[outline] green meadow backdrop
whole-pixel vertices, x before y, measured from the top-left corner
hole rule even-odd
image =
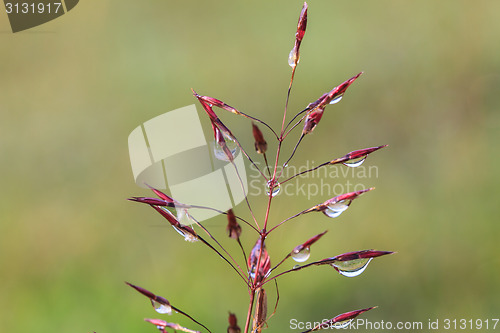
[[[0,17],[0,332],[155,332],[155,328],[142,318],[158,317],[145,298],[123,284],[129,281],[156,292],[218,332],[226,331],[228,310],[236,313],[242,326],[248,305],[246,288],[224,263],[200,244],[187,244],[152,209],[126,201],[126,197],[150,194],[133,182],[126,139],[133,129],[153,117],[195,102],[190,89],[218,98],[277,127],[280,125],[290,73],[287,58],[293,42],[301,1],[81,1],[71,12],[40,27],[12,34],[5,13]],[[380,306],[362,317],[373,322],[423,322],[425,332],[429,320],[490,319],[500,317],[499,201],[500,79],[500,2],[491,0],[357,1],[309,1],[309,19],[289,108],[292,114],[359,71],[364,71],[339,104],[328,107],[316,131],[305,139],[291,165],[317,164],[359,148],[390,144],[366,160],[366,174],[341,175],[342,168],[322,180],[328,184],[373,186],[377,189],[359,199],[339,218],[329,219],[320,214],[309,214],[288,224],[269,236],[268,248],[275,264],[294,246],[325,229],[330,232],[312,249],[312,258],[316,260],[346,252],[365,249],[391,250],[399,253],[375,260],[361,276],[347,279],[326,266],[306,270],[281,278],[278,312],[269,322],[269,332],[289,332],[290,320],[316,321],[355,309]],[[304,192],[292,189],[276,198],[271,214],[271,224],[333,196],[310,187]],[[253,143],[249,121],[221,113],[223,120],[252,152]],[[240,258],[236,245],[225,237],[225,219],[219,216],[205,223]],[[266,197],[256,191],[249,197],[261,220]],[[243,243],[248,251],[256,239],[247,227],[243,230]],[[292,133],[283,153],[289,154],[299,133]],[[185,318],[174,315],[166,319],[194,328]],[[308,177],[302,183],[322,185],[320,178]],[[248,216],[244,204],[238,205],[235,212]],[[269,288],[270,309],[275,298],[274,286]],[[270,134],[264,132],[272,147]]]

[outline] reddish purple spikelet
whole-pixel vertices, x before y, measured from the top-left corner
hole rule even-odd
[[[164,208],[155,205],[151,205],[152,209],[153,208],[165,218],[172,226],[176,231],[184,237],[186,241],[194,242],[198,239],[198,235],[191,227],[184,225],[180,224],[176,217],[168,210]]]
[[[314,102],[309,104],[308,107],[310,110],[319,109],[324,109],[325,106],[331,102],[344,94],[347,89],[363,72],[361,72],[334,88],[329,92],[322,95],[319,99]]]
[[[229,162],[234,160],[234,156],[232,154],[230,150],[227,146],[227,144],[225,140],[224,135],[217,124],[213,121],[212,122],[212,128],[214,132],[214,135],[216,143],[221,147]]]
[[[304,249],[304,248],[308,248],[313,244],[319,240],[327,231],[325,231],[309,239],[305,242],[302,244],[297,246],[293,249],[292,253],[298,253]]]
[[[304,2],[299,18],[295,37],[294,46],[292,50],[289,55],[288,63],[292,68],[296,67],[300,59],[300,45],[305,34],[306,29],[307,25],[307,12],[308,6],[306,2]]]
[[[169,203],[164,200],[156,198],[144,197],[132,197],[128,199],[128,200],[136,202],[144,203],[146,204],[160,206],[167,206],[172,207],[174,206],[173,203]]]
[[[326,327],[330,326],[332,324],[340,323],[352,320],[354,319],[363,313],[375,308],[377,307],[370,307],[364,309],[356,310],[344,313],[337,316],[323,323]]]
[[[241,226],[237,223],[235,214],[234,213],[232,209],[229,209],[227,213],[228,225],[227,223],[226,232],[227,230],[229,238],[237,239],[240,237],[242,230]]]
[[[198,100],[212,121],[214,121],[219,120],[219,119],[215,113],[210,105],[211,104],[200,97],[202,96],[199,95],[192,89],[193,94]]]
[[[351,152],[345,155],[345,157],[348,161],[349,160],[360,158],[366,156],[371,153],[383,148],[387,147],[389,145],[382,145],[380,146],[362,149],[354,151]]]
[[[248,259],[248,267],[251,277],[254,278],[255,276],[255,281],[259,282],[269,273],[271,266],[270,258],[264,243],[260,237],[256,243],[252,250]],[[259,253],[260,255],[260,261],[259,258]],[[259,267],[256,266],[259,265]]]
[[[366,250],[361,250],[363,251],[358,251],[350,252],[335,256],[335,257],[328,259],[331,261],[347,261],[360,259],[373,258],[379,257],[385,255],[392,254],[395,252],[389,251],[388,251]]]
[[[255,141],[255,146],[256,152],[260,154],[264,154],[267,150],[267,143],[261,131],[255,123],[252,123],[252,130]]]
[[[167,202],[172,203],[177,202],[174,199],[157,189],[154,188],[149,185],[146,184],[158,197],[166,201]]]
[[[222,109],[238,115],[242,114],[235,108],[217,99],[207,96],[202,96],[198,94],[193,90],[193,92],[194,96],[198,98],[201,101],[203,101],[211,105],[218,107]],[[210,108],[212,112],[214,111]]]
[[[237,318],[235,314],[233,313],[229,313],[228,321],[229,325],[227,329],[227,333],[240,333],[241,331],[240,327],[237,324]]]
[[[373,187],[371,188],[370,188],[358,191],[342,194],[332,198],[324,202],[323,204],[319,205],[319,208],[326,208],[326,206],[334,204],[341,201],[348,200],[353,200],[360,196],[362,194],[372,190],[376,188]]]
[[[311,133],[315,128],[321,119],[323,115],[324,109],[320,108],[319,108],[314,111],[308,114],[305,120],[305,121],[302,133],[304,135]]]
[[[201,333],[198,331],[190,330],[190,329],[183,327],[176,323],[170,323],[160,319],[152,319],[146,318],[145,321],[150,323],[154,325],[162,332],[167,332],[165,328],[170,328],[174,330],[175,331],[180,331],[190,333]]]
[[[155,209],[161,215],[173,226],[176,227],[176,226],[180,226],[180,224],[176,217],[168,210],[155,205],[151,205],[151,207]]]
[[[155,295],[155,294],[141,287],[132,284],[127,282],[124,282],[128,285],[133,288],[140,293],[150,299],[150,300],[152,304],[155,309],[156,310],[161,313],[171,313],[172,309],[169,301],[163,297]],[[158,310],[159,307],[162,307],[162,310]]]

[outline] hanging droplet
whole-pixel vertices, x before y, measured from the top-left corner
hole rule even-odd
[[[291,256],[296,262],[303,262],[309,259],[310,255],[310,247],[305,247],[298,251],[293,250]]]
[[[347,277],[354,277],[360,275],[365,270],[369,263],[373,258],[360,258],[362,259],[357,259],[345,261],[336,261],[331,264],[339,273]]]
[[[170,305],[168,305],[162,304],[154,300],[151,300],[151,302],[156,312],[160,313],[161,314],[170,314],[172,313],[172,309]]]
[[[223,134],[226,145],[234,159],[238,153],[239,152],[239,148],[235,140],[231,138],[226,134]],[[218,160],[225,161],[230,161],[227,154],[226,153],[222,147],[215,141],[214,142],[214,155]]]
[[[367,157],[367,155],[364,156],[360,158],[348,161],[343,163],[346,166],[351,167],[353,168],[361,166],[363,164]]]
[[[350,204],[351,204],[351,200],[343,200],[327,206],[327,208],[322,212],[327,216],[333,218],[337,217],[343,213],[344,211],[348,209]]]
[[[295,47],[290,51],[288,59],[288,61],[289,66],[293,67],[292,68],[296,66],[296,63],[298,63],[298,59],[296,58],[297,56],[295,51]]]
[[[273,197],[279,194],[281,189],[281,185],[280,184],[276,182],[272,190],[272,192],[271,196]],[[266,195],[269,195],[270,193],[270,186],[271,181],[268,181],[266,185],[265,190]]]
[[[329,104],[335,104],[341,101],[342,97],[343,99],[343,94],[341,94],[330,101]]]
[[[339,329],[343,329],[348,327],[349,325],[354,319],[348,319],[346,320],[337,322],[332,325],[334,328]]]
[[[181,224],[182,225],[190,225],[194,223],[196,223],[195,222],[190,215],[187,210],[188,209],[177,209],[177,219]]]
[[[255,279],[255,266],[252,266],[249,272],[249,275],[251,279]]]
[[[172,227],[182,236],[183,236],[185,241],[191,242],[195,242],[199,240],[198,239],[195,234],[190,233],[185,231],[178,227],[173,225]]]

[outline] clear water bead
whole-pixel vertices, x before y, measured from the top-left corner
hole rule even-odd
[[[340,95],[336,97],[329,102],[329,104],[335,104],[341,101],[343,97],[343,93],[342,95]]]
[[[191,216],[187,210],[188,209],[177,209],[177,219],[181,224],[182,225],[190,225],[196,222],[191,218]]]
[[[349,325],[354,319],[347,319],[349,320],[340,321],[333,324],[333,327],[337,329],[343,329],[348,327]]]
[[[293,68],[294,67],[296,66],[296,57],[295,48],[293,48],[290,52],[289,54],[288,61],[289,66]],[[298,60],[297,58],[297,62],[298,64]]]
[[[337,217],[343,213],[344,211],[348,209],[351,202],[351,200],[343,200],[328,206],[323,212],[327,217],[333,218]]]
[[[347,277],[354,277],[359,275],[364,272],[364,271],[370,262],[373,258],[363,258],[359,259],[345,261],[338,261],[331,264],[332,266],[336,267],[339,273]]]
[[[234,140],[225,134],[223,134],[224,136],[225,141],[226,145],[234,159],[238,153],[239,152],[239,148],[235,140]],[[214,140],[214,155],[218,160],[225,161],[230,161],[230,160],[227,155],[223,148]]]
[[[273,187],[271,196],[273,197],[279,194],[281,190],[281,186],[279,183],[275,183],[274,187]],[[270,193],[270,186],[271,181],[268,181],[266,185],[265,190],[266,195],[269,195]]]
[[[310,249],[309,247],[305,247],[301,250],[296,252],[295,250],[293,251],[292,252],[291,257],[297,262],[304,262],[309,259],[310,255]]]
[[[342,163],[346,166],[354,168],[361,166],[363,164],[367,157],[367,155],[366,155],[362,157],[354,160],[347,162]]]
[[[170,314],[172,313],[172,309],[171,306],[159,303],[154,300],[151,300],[151,302],[153,306],[155,311],[161,314]]]

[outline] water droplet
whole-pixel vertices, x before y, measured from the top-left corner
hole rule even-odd
[[[157,312],[161,314],[170,314],[172,313],[172,309],[171,306],[159,303],[154,300],[151,300],[151,302],[156,312]]]
[[[336,203],[330,205],[322,212],[327,216],[333,218],[337,217],[343,213],[344,211],[348,209],[350,204],[351,204],[351,200],[343,200]]]
[[[296,58],[295,47],[290,51],[288,59],[288,61],[289,66],[293,67],[292,68],[296,66],[295,59],[296,61]],[[297,58],[297,62],[298,64],[298,60]]]
[[[344,261],[337,261],[331,264],[331,265],[337,269],[339,273],[347,277],[354,277],[360,275],[365,270],[369,263],[373,258],[363,258],[359,259]]]
[[[329,104],[336,104],[336,103],[340,102],[343,97],[343,93],[342,95],[340,95],[331,100]]]
[[[182,225],[190,225],[196,222],[190,217],[192,216],[188,213],[187,209],[177,209],[177,219],[181,224]]]
[[[348,327],[349,325],[354,319],[347,319],[349,320],[340,321],[333,324],[332,326],[337,329],[343,329]]]
[[[279,183],[275,183],[275,184],[272,190],[272,197],[273,197],[279,194],[281,189],[281,185]],[[270,193],[270,186],[271,181],[268,181],[266,185],[265,190],[266,195],[269,195]]]
[[[172,226],[180,235],[184,237],[184,240],[190,242],[194,242],[198,241],[198,239],[195,235],[185,231],[175,226]]]
[[[297,251],[293,250],[291,256],[296,262],[303,262],[309,259],[310,255],[310,249],[309,247],[305,247],[299,251],[295,252]]]
[[[367,155],[366,155],[362,157],[354,160],[352,160],[348,162],[342,163],[346,166],[354,168],[357,167],[361,166],[363,164],[367,157]]]
[[[297,264],[298,265],[294,265],[292,269],[297,269],[301,267],[301,266]]]
[[[255,265],[252,265],[251,270],[250,268],[249,275],[252,280],[253,279],[255,278]]]
[[[226,134],[223,134],[226,145],[233,157],[234,159],[239,152],[239,148],[235,140],[231,138]],[[229,161],[229,159],[226,153],[222,147],[215,141],[214,142],[214,153],[215,157],[219,160],[225,161]]]

